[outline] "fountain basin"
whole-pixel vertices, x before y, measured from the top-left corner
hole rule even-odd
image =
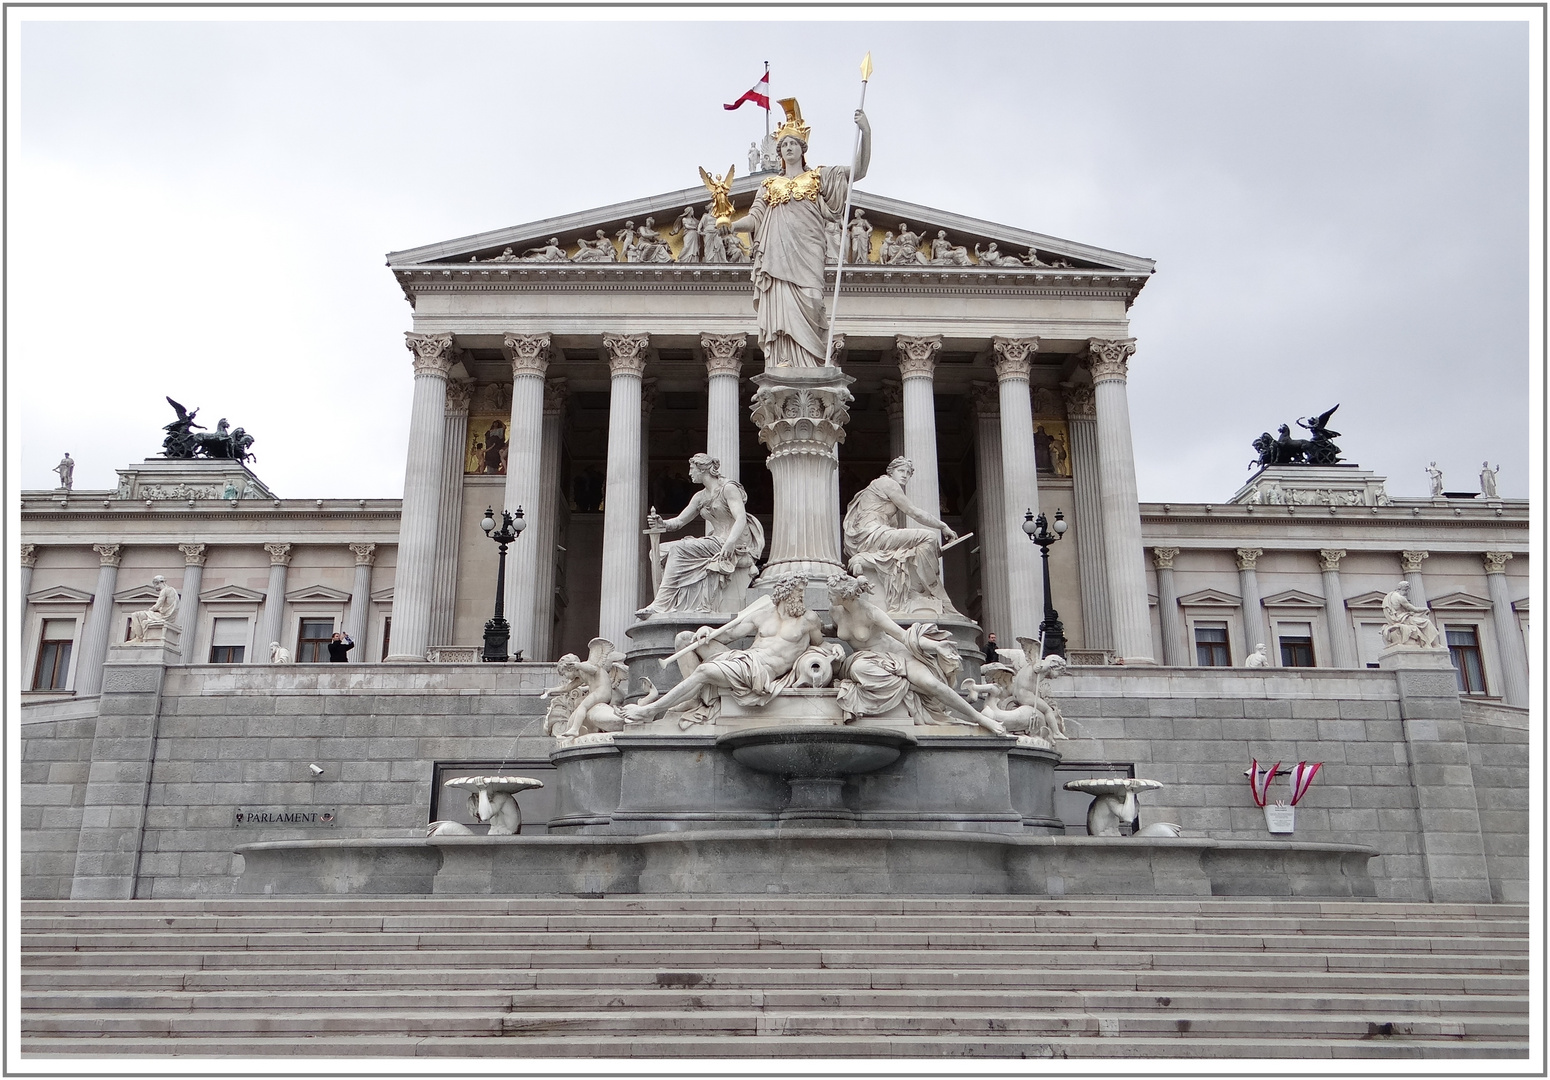
[[[779,820],[817,827],[853,826],[857,815],[844,804],[843,791],[848,777],[874,772],[894,764],[916,740],[910,733],[886,728],[855,728],[828,726],[784,726],[751,729],[722,735],[715,740],[719,750],[729,753],[737,763],[749,769],[784,779],[790,788],[789,800]]]

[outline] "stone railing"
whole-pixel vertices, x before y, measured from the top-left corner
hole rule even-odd
[[[428,647],[427,654],[428,661],[432,663],[479,663],[482,650],[480,646],[475,645],[463,646],[442,645]]]

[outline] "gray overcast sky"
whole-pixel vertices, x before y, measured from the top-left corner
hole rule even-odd
[[[797,95],[814,130],[813,162],[839,163],[849,152],[861,54],[871,49],[876,67],[867,100],[876,142],[865,190],[1156,259],[1159,269],[1134,307],[1130,397],[1140,493],[1144,500],[1225,500],[1244,479],[1255,434],[1337,403],[1346,458],[1388,476],[1393,495],[1424,495],[1426,461],[1438,460],[1451,490],[1474,490],[1482,459],[1500,462],[1503,495],[1529,495],[1530,249],[1530,30],[1527,22],[1101,22],[911,22],[545,22],[394,21],[386,10],[339,22],[233,21],[55,21],[63,11],[10,11],[19,32],[19,125],[11,125],[8,373],[23,487],[53,487],[51,468],[66,449],[77,459],[77,487],[113,487],[115,469],[158,451],[168,395],[255,432],[258,474],[284,497],[400,495],[413,375],[402,339],[412,314],[382,260],[385,252],[689,186],[699,165],[741,164],[763,115],[722,110],[771,63],[776,96]]]

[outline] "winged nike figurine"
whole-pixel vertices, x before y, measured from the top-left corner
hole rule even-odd
[[[724,177],[714,177],[703,168],[699,166],[699,172],[704,184],[713,195],[714,209],[717,224],[724,226],[730,224],[733,208],[728,194],[735,175],[735,165],[729,167]]]

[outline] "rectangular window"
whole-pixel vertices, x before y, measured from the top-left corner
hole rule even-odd
[[[305,618],[301,620],[295,659],[296,663],[316,663],[328,661],[327,646],[330,642],[334,631],[334,619]]]
[[[391,630],[391,618],[390,616],[383,619],[383,627],[381,653],[381,659],[385,661],[389,654]]]
[[[1282,667],[1315,667],[1313,648],[1311,623],[1280,623],[1279,628],[1279,641]]]
[[[1482,695],[1487,693],[1477,629],[1471,626],[1447,626],[1445,630],[1447,643],[1457,676],[1459,690],[1464,693]]]
[[[228,618],[213,619],[212,642],[209,662],[213,664],[243,664],[248,633],[246,618]]]
[[[65,690],[73,644],[75,620],[48,619],[44,620],[40,645],[33,683],[33,690]]]
[[[1227,629],[1225,624],[1211,624],[1197,623],[1195,627],[1195,639],[1198,666],[1231,666]]]

